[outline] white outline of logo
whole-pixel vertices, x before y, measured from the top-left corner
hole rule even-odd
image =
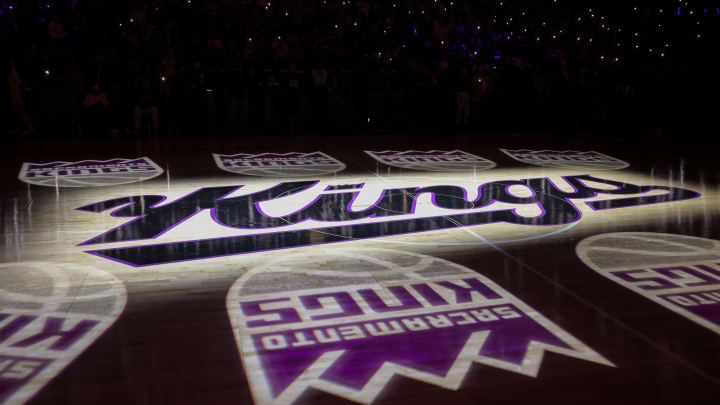
[[[321,151],[307,152],[296,152],[278,153],[266,152],[258,154],[250,154],[240,153],[232,155],[226,155],[214,153],[212,155],[217,167],[223,170],[234,174],[263,177],[312,177],[328,175],[340,172],[346,169],[346,165],[337,159]],[[241,155],[250,160],[254,158],[260,158],[264,155],[286,156],[300,153],[300,157],[310,155],[319,154],[335,163],[329,164],[324,164],[301,166],[259,166],[231,169],[224,165],[222,158],[230,158]]]
[[[382,151],[373,151],[365,150],[364,152],[379,162],[386,165],[406,169],[428,171],[454,171],[471,170],[482,171],[491,169],[496,167],[496,163],[490,160],[461,150],[456,149],[451,151],[432,150],[428,151],[419,151],[415,150],[403,151],[386,150]],[[469,160],[453,162],[423,162],[411,163],[413,162],[401,163],[388,161],[385,156],[379,156],[378,153],[396,152],[395,156],[402,156],[414,154],[431,156],[430,153],[435,152],[443,152],[445,155],[436,155],[440,157],[454,153],[463,153],[465,158],[474,158],[478,160]]]
[[[631,164],[621,160],[596,151],[581,151],[567,150],[563,151],[547,150],[533,150],[521,149],[513,150],[500,148],[501,151],[516,161],[539,166],[555,168],[580,169],[605,170],[618,170],[626,168]],[[522,152],[535,155],[546,153],[547,154],[576,154],[580,155],[587,154],[594,154],[607,159],[604,161],[595,162],[589,161],[575,160],[571,159],[558,161],[552,161],[530,158],[519,158],[513,155]]]
[[[164,173],[164,170],[148,157],[140,157],[131,159],[121,158],[117,158],[105,160],[97,160],[87,159],[75,162],[59,161],[43,163],[24,162],[22,166],[17,178],[26,183],[36,185],[51,187],[95,187],[110,186],[134,183],[152,179]],[[119,160],[130,161],[139,160],[142,159],[149,163],[154,170],[141,172],[111,173],[95,173],[46,177],[41,178],[27,177],[26,178],[30,165],[73,164],[80,163],[84,161],[92,161],[98,164]],[[122,179],[122,181],[106,184],[89,181],[82,181],[82,179]],[[143,177],[142,174],[152,174],[148,177]]]

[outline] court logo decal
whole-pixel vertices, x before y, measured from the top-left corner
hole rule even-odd
[[[581,151],[564,151],[542,150],[538,151],[521,149],[519,150],[499,149],[503,152],[514,159],[524,163],[546,167],[559,168],[584,169],[605,170],[616,170],[628,167],[629,163],[598,152],[592,151],[583,152]]]
[[[446,151],[439,151],[435,150],[427,151],[390,151],[364,151],[369,155],[381,163],[391,166],[407,169],[430,171],[487,170],[496,167],[495,162],[460,150]]]
[[[282,154],[274,153],[264,153],[255,155],[242,153],[230,155],[213,154],[214,160],[219,168],[236,174],[267,177],[276,177],[280,176],[293,177],[313,177],[327,175],[339,172],[346,168],[345,164],[322,152],[318,151],[310,153],[291,152]]]
[[[497,223],[537,226],[567,225],[581,220],[580,199],[589,208],[596,211],[686,200],[701,196],[698,192],[669,186],[636,185],[584,175],[560,177],[565,184],[558,186],[548,178],[538,178],[492,181],[471,189],[453,185],[444,185],[382,189],[377,183],[345,184],[330,184],[313,181],[284,182],[261,191],[243,193],[243,186],[226,186],[202,188],[172,201],[165,201],[164,195],[146,195],[122,197],[83,206],[77,210],[93,213],[109,211],[111,216],[130,219],[123,224],[84,242],[80,246],[87,246],[155,239],[176,229],[184,233],[183,240],[145,245],[104,247],[85,252],[132,266],[139,267],[181,261],[365,239]],[[182,226],[185,221],[204,211],[204,226]]]
[[[62,161],[46,163],[24,163],[18,176],[21,181],[31,184],[54,187],[73,187],[106,186],[133,183],[153,178],[163,173],[163,169],[147,157],[135,159],[124,159],[120,158],[103,161],[89,160],[77,162],[66,162]]]
[[[290,404],[310,387],[361,403],[370,403],[396,374],[452,390],[458,389],[473,362],[533,377],[537,376],[546,350],[608,366],[613,364],[489,279],[471,270],[448,261],[418,254],[380,249],[339,249],[315,255],[291,255],[248,272],[231,287],[227,299],[228,313],[256,404]]]
[[[622,232],[597,235],[585,239],[579,243],[576,250],[579,257],[585,264],[605,277],[715,332],[720,334],[720,242],[715,240],[672,234],[637,232]]]
[[[70,264],[64,265],[41,262],[0,263],[0,271],[3,281],[0,285],[0,404],[23,404],[66,367],[108,329],[121,314],[126,304],[126,291],[121,281],[108,273],[92,268]]]

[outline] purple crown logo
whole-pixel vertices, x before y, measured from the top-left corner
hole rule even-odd
[[[310,387],[369,404],[394,375],[398,374],[449,389],[458,389],[473,362],[534,377],[540,368],[544,351],[550,351],[606,365],[612,364],[484,276],[450,262],[421,255],[377,249],[334,251],[317,258],[298,257],[281,259],[264,268],[252,271],[237,281],[228,294],[228,310],[251,384],[255,401],[260,404],[289,404]],[[264,290],[273,276],[295,281],[273,293]],[[325,278],[334,280],[331,288],[323,287]],[[383,285],[370,281],[376,276],[382,276]],[[378,261],[389,264],[385,268],[377,266]],[[431,268],[435,276],[423,276]],[[312,275],[303,273],[303,269],[311,269]],[[314,282],[318,288],[309,288]],[[391,263],[417,263],[401,265]]]

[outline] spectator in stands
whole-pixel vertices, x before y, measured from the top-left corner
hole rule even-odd
[[[471,80],[471,108],[472,124],[475,129],[480,129],[487,124],[481,123],[487,118],[487,97],[489,92],[488,90],[490,83],[489,77],[486,66],[478,64],[474,67],[474,71]]]
[[[458,76],[458,81],[456,101],[456,116],[455,123],[458,128],[467,129],[471,111],[471,89],[472,85],[471,81],[472,79],[466,66],[462,66]]]
[[[63,25],[58,16],[53,14],[49,23],[48,24],[48,34],[52,40],[57,41],[65,39],[65,35]]]
[[[295,63],[290,63],[284,82],[285,89],[287,93],[286,100],[286,112],[288,119],[289,130],[291,135],[295,135],[297,131],[299,107],[300,101],[300,93],[302,88],[303,76],[303,72],[297,70],[297,67]]]
[[[83,104],[85,127],[85,135],[105,135],[107,130],[107,112],[109,105],[108,98],[98,85],[93,85],[86,95]]]
[[[157,134],[160,128],[157,104],[157,98],[154,94],[151,83],[148,79],[143,79],[141,87],[138,92],[134,109],[134,116],[135,132],[142,134],[148,123],[152,124],[152,133]]]
[[[667,126],[656,106],[685,113],[672,116],[699,115],[686,123],[701,126],[714,122],[700,99],[717,93],[718,46],[720,12],[681,3],[679,14],[667,12],[670,0],[637,0],[633,3],[592,1],[580,3],[568,0],[512,1],[448,1],[409,0],[395,3],[377,0],[359,2],[266,0],[135,0],[128,2],[102,0],[22,1],[0,2],[0,41],[16,63],[16,73],[24,79],[23,86],[10,86],[14,113],[27,128],[30,117],[47,115],[36,112],[35,97],[45,91],[74,93],[81,105],[91,82],[108,91],[111,117],[116,115],[112,79],[132,84],[134,75],[146,78],[163,97],[149,96],[155,104],[146,110],[132,101],[125,118],[132,128],[137,105],[142,119],[151,126],[155,115],[165,131],[193,133],[225,127],[214,122],[251,122],[251,127],[263,133],[278,103],[274,100],[293,90],[281,82],[291,59],[306,75],[307,86],[299,88],[300,111],[308,97],[311,128],[329,124],[328,88],[336,101],[351,109],[345,117],[366,120],[379,106],[367,101],[375,98],[374,93],[400,92],[394,105],[409,110],[385,114],[414,127],[449,127],[466,122],[468,86],[456,83],[463,65],[487,65],[486,88],[477,87],[475,73],[470,88],[470,107],[484,98],[483,117],[504,117],[494,129],[529,129],[544,130],[603,125],[626,127],[636,121],[641,125]],[[237,93],[229,81],[216,80],[232,68],[236,55],[242,60],[243,91]],[[669,90],[653,94],[653,83],[676,83]],[[638,87],[646,67],[658,76]],[[22,109],[17,102],[25,91],[29,94]],[[166,116],[168,108],[176,110],[178,119]],[[282,85],[267,87],[270,76]],[[679,85],[689,79],[689,89]]]
[[[328,118],[328,71],[321,62],[316,63],[311,72],[312,84],[310,95],[311,121],[315,129],[324,129]]]
[[[13,111],[18,119],[22,121],[23,129],[23,134],[29,134],[34,132],[34,127],[26,111],[22,95],[21,88],[22,79],[20,77],[17,71],[14,60],[8,60],[8,73],[6,78]]]
[[[130,119],[133,113],[133,108],[127,91],[122,82],[122,78],[116,77],[112,82],[108,94],[108,100],[109,104],[108,113],[108,121],[112,135],[118,135],[126,132],[131,126],[129,125]]]
[[[439,129],[445,129],[450,128],[452,123],[454,122],[457,99],[456,82],[455,71],[451,69],[449,61],[444,58],[440,63],[434,89],[435,91],[436,107],[437,124]]]

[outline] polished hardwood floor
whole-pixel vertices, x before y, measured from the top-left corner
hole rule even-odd
[[[312,135],[289,137],[207,138],[12,139],[5,143],[0,168],[0,403],[15,404],[439,404],[549,403],[558,404],[720,404],[720,162],[705,138],[461,134],[435,137],[412,135]],[[415,151],[372,155],[366,152]]]

